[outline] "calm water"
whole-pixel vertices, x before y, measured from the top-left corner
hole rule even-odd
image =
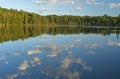
[[[82,33],[80,29],[79,31],[81,32],[77,33],[60,33],[62,32],[55,34],[56,33],[48,34],[50,33],[41,34],[35,37],[30,37],[24,40],[18,39],[20,40],[12,41],[8,41],[0,43],[0,79],[120,79],[120,38],[119,40],[120,35],[117,33],[113,32],[114,31],[113,29],[111,33],[106,34],[106,31],[101,32],[97,32],[87,33],[84,30]]]

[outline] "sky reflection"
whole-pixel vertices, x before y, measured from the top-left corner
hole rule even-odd
[[[72,35],[58,35],[54,36],[50,35],[41,35],[37,37],[28,39],[21,41],[11,42],[0,44],[0,48],[1,46],[5,49],[0,50],[0,75],[0,79],[48,79],[87,79],[89,78],[85,75],[88,75],[90,79],[96,79],[96,75],[100,73],[105,72],[107,72],[103,74],[107,75],[110,71],[105,69],[114,63],[113,74],[113,78],[115,73],[119,73],[120,69],[118,67],[116,70],[116,67],[120,66],[119,62],[120,56],[119,50],[120,43],[119,45],[120,41],[118,38],[117,42],[113,34],[108,37],[104,36],[99,36],[100,41],[99,39],[98,41],[98,35],[93,34],[89,35],[79,34],[74,34]],[[9,49],[8,45],[9,46],[14,44],[16,47]],[[93,36],[95,40],[91,39],[87,39]],[[101,76],[101,77],[97,79],[103,78],[101,79],[106,79],[105,77]],[[118,46],[113,48],[115,49],[111,49],[111,46]],[[104,62],[105,60],[108,64],[103,64]],[[112,77],[107,77],[107,79],[112,79]],[[114,76],[116,76],[120,78],[119,74]],[[7,69],[9,69],[10,68],[9,72]],[[103,59],[106,58],[106,60]],[[101,67],[101,68],[98,67],[102,66]],[[117,58],[119,59],[114,59]]]

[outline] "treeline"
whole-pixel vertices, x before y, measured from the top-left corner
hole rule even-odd
[[[47,22],[46,18],[43,16],[38,15],[40,14],[31,13],[21,10],[20,11],[11,9],[1,8],[0,9],[0,24],[6,24],[4,25],[15,24],[36,24],[41,25],[48,24],[45,22]]]
[[[79,25],[94,26],[120,26],[120,14],[117,16],[109,16],[105,14],[106,15],[100,16],[79,16],[63,15],[64,16],[52,15],[42,16],[38,14],[32,13],[27,12],[22,10],[18,11],[19,10],[8,9],[4,8],[0,8],[0,25],[5,24],[5,25],[14,24],[29,24],[44,25]]]
[[[62,25],[79,25],[94,26],[120,26],[120,15],[119,15],[115,17],[109,16],[105,14],[106,15],[100,16],[73,16],[69,15],[71,16],[66,15],[62,16],[52,15],[47,16],[48,21],[53,24]]]

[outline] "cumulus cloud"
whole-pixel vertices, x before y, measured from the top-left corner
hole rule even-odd
[[[5,79],[14,79],[19,75],[17,74],[14,74],[10,75],[6,75]]]
[[[113,41],[109,40],[108,43],[108,45],[111,45],[120,46],[120,42]]]
[[[82,9],[82,7],[76,7],[74,8],[78,11],[81,11]],[[82,40],[80,39],[75,40],[78,42]]]
[[[36,47],[43,51],[47,51],[48,53],[48,55],[46,56],[51,57],[55,57],[59,55],[62,51],[63,50],[56,45],[54,44],[46,44],[44,45],[36,45]]]
[[[89,4],[99,5],[103,5],[105,3],[103,2],[98,2],[95,0],[86,0],[86,3]]]
[[[74,46],[74,44],[59,44],[61,45],[58,45],[66,50],[70,49],[68,48],[73,48]]]
[[[50,45],[51,49],[56,49],[58,47],[54,44],[52,44]],[[49,46],[49,45],[48,44],[48,46]]]
[[[2,78],[0,76],[0,79],[18,79],[17,77],[19,77],[23,76],[21,77],[26,76],[27,76],[31,74],[25,71],[20,71],[12,74],[7,74]]]
[[[42,44],[44,45],[39,44],[35,46],[37,47],[35,48],[37,48],[43,51],[49,51],[53,50],[57,48],[57,45],[53,44]]]
[[[112,3],[108,5],[111,7],[109,8],[120,8],[120,3]]]
[[[52,44],[51,47],[52,50],[48,53],[48,56],[51,57],[55,57],[62,53],[62,49],[58,47],[54,44]]]
[[[55,57],[62,53],[62,50],[58,48],[56,49],[55,49],[50,52],[49,52],[48,56],[51,57]]]
[[[79,42],[81,41],[81,38],[78,38],[74,41]],[[77,10],[82,10],[82,8],[80,7],[76,7]]]
[[[64,75],[67,79],[80,79],[80,73],[77,71],[71,72],[73,71],[66,71],[65,70]]]
[[[29,55],[39,53],[43,52],[39,50],[41,49],[39,49],[35,48],[35,49],[27,51],[28,56]]]
[[[33,2],[36,4],[53,4],[51,5],[58,4],[74,4],[75,2],[75,0],[37,0]]]
[[[44,45],[36,45],[36,48],[42,50],[43,51],[47,51],[48,53],[48,55],[46,56],[51,57],[55,57],[61,54],[62,52],[62,51],[61,47],[56,45],[57,44],[46,44]]]
[[[20,56],[22,54],[17,52],[12,54],[14,56]]]
[[[92,43],[94,44],[87,44],[86,43],[85,48],[94,48],[102,45],[100,44]]]
[[[83,70],[90,71],[92,71],[92,68],[91,67],[84,64],[82,64],[83,66]]]
[[[66,49],[71,48],[75,46],[72,44],[58,44],[60,45],[52,44],[44,44],[46,45],[42,44],[44,45],[36,45],[36,49],[37,48],[43,51],[47,51],[48,53],[48,55],[46,56],[51,57],[55,57],[61,54],[63,50],[68,50]]]
[[[62,61],[62,67],[64,68],[68,68],[72,62],[73,63],[82,64],[82,60],[79,58],[76,59],[68,57],[65,57]]]
[[[29,66],[27,61],[25,59],[20,65],[18,68],[20,70],[26,70]]]
[[[61,3],[66,4],[74,4],[76,2],[73,0],[61,0]]]
[[[33,67],[37,65],[40,65],[42,63],[40,59],[37,57],[33,57],[35,58],[30,59],[30,63],[31,63]]]
[[[33,2],[36,4],[56,4],[57,0],[37,0]]]
[[[75,63],[82,64],[82,60],[79,58],[78,58],[74,61],[77,62]]]
[[[71,63],[72,63],[72,59],[70,58],[65,57],[62,61],[62,67],[64,68],[68,68]]]

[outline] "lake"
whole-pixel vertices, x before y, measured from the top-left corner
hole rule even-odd
[[[4,29],[4,31],[0,30],[0,79],[120,79],[120,38],[119,32],[120,34],[120,28],[99,27],[80,27],[74,26],[76,27],[52,27],[48,29],[45,30],[41,30],[41,28],[37,29],[32,28],[32,31],[28,26],[28,30],[22,30],[21,26],[20,28],[16,30],[11,28],[11,32]]]

